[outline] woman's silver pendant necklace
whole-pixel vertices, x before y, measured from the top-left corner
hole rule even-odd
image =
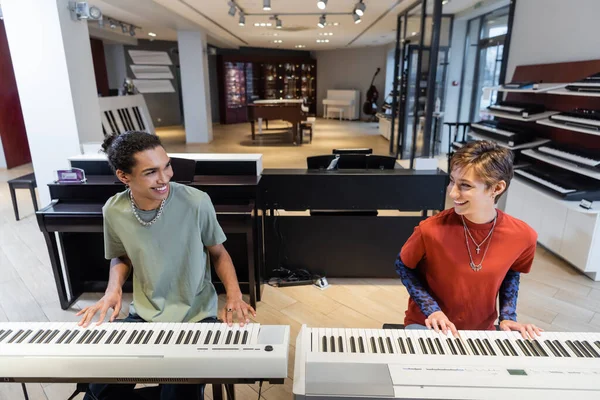
[[[484,260],[490,245],[491,241],[491,237],[493,233],[497,219],[497,214],[495,218],[494,217],[493,225],[488,234],[481,243],[478,244],[474,239],[469,230],[467,226],[463,216],[461,214],[461,219],[463,223],[463,226],[465,234],[465,240],[469,256],[470,263],[469,264],[471,269],[476,272],[480,271],[482,268],[482,264]],[[476,253],[479,254],[480,252],[480,248],[484,243],[490,239],[486,247],[481,260],[479,264],[475,264],[471,252],[469,244],[468,237],[470,237],[476,247]]]
[[[150,221],[147,222],[142,219],[139,215],[137,211],[137,208],[134,201],[133,196],[130,189],[129,194],[132,212],[135,217],[140,224],[146,227],[148,227],[155,223],[158,220],[162,213],[166,199],[162,200],[157,213],[155,217]]]

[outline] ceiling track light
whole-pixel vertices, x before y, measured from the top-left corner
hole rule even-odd
[[[328,0],[319,0],[317,3],[317,7],[322,10],[324,10],[326,8]]]
[[[134,37],[136,35],[135,26],[133,25],[131,25],[129,29],[129,32],[130,36]]]
[[[276,25],[276,29],[282,29],[282,22],[276,15],[275,17]]]
[[[270,11],[271,9],[271,0],[263,0],[263,10],[266,11]]]
[[[122,33],[128,33],[129,29],[126,24],[122,23],[121,24]]]
[[[358,14],[354,13],[353,16],[354,22],[355,24],[359,24],[361,22],[361,18]]]
[[[362,17],[366,8],[366,6],[363,2],[363,0],[360,0],[359,3],[356,4],[354,11],[355,14]]]
[[[320,28],[324,28],[326,25],[326,16],[324,13],[320,18],[318,23],[318,27]]]
[[[239,20],[239,26],[245,26],[245,15],[241,12],[240,11]]]

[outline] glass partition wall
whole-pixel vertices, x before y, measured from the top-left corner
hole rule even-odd
[[[395,56],[392,110],[392,135],[390,139],[390,153],[401,159],[411,159],[411,166],[414,157],[428,157],[437,153],[443,117],[445,84],[449,52],[450,37],[452,29],[452,16],[441,15],[442,0],[422,0],[414,3],[398,16],[397,25],[397,35]]]

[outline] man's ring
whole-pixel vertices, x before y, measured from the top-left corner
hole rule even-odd
[[[229,308],[225,311],[230,312],[232,312],[232,310],[233,309]]]

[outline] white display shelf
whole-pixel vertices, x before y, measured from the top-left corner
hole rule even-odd
[[[561,88],[553,90],[547,92],[548,94],[559,95],[581,96],[586,97],[600,97],[600,92],[595,93],[591,92],[579,92],[567,90],[566,88]]]
[[[534,141],[513,146],[508,146],[507,144],[482,134],[469,131],[468,135],[476,139],[481,140],[488,140],[496,142],[500,146],[512,150],[517,150],[533,148],[550,142],[549,139],[536,138]]]
[[[600,136],[600,130],[589,129],[581,127],[576,127],[563,124],[555,122],[549,119],[544,119],[536,121],[536,123],[556,128],[573,131],[593,135]]]
[[[527,118],[522,117],[517,115],[496,111],[489,110],[481,110],[481,113],[491,115],[500,118],[515,120],[525,122],[535,121],[546,118],[559,112],[555,111],[548,111],[543,113],[535,114]]]
[[[501,85],[492,87],[484,87],[482,91],[496,91],[514,93],[531,93],[535,94],[540,93],[546,93],[550,91],[560,89],[565,87],[569,83],[539,83],[536,90],[532,88],[522,89],[515,89],[505,88]]]

